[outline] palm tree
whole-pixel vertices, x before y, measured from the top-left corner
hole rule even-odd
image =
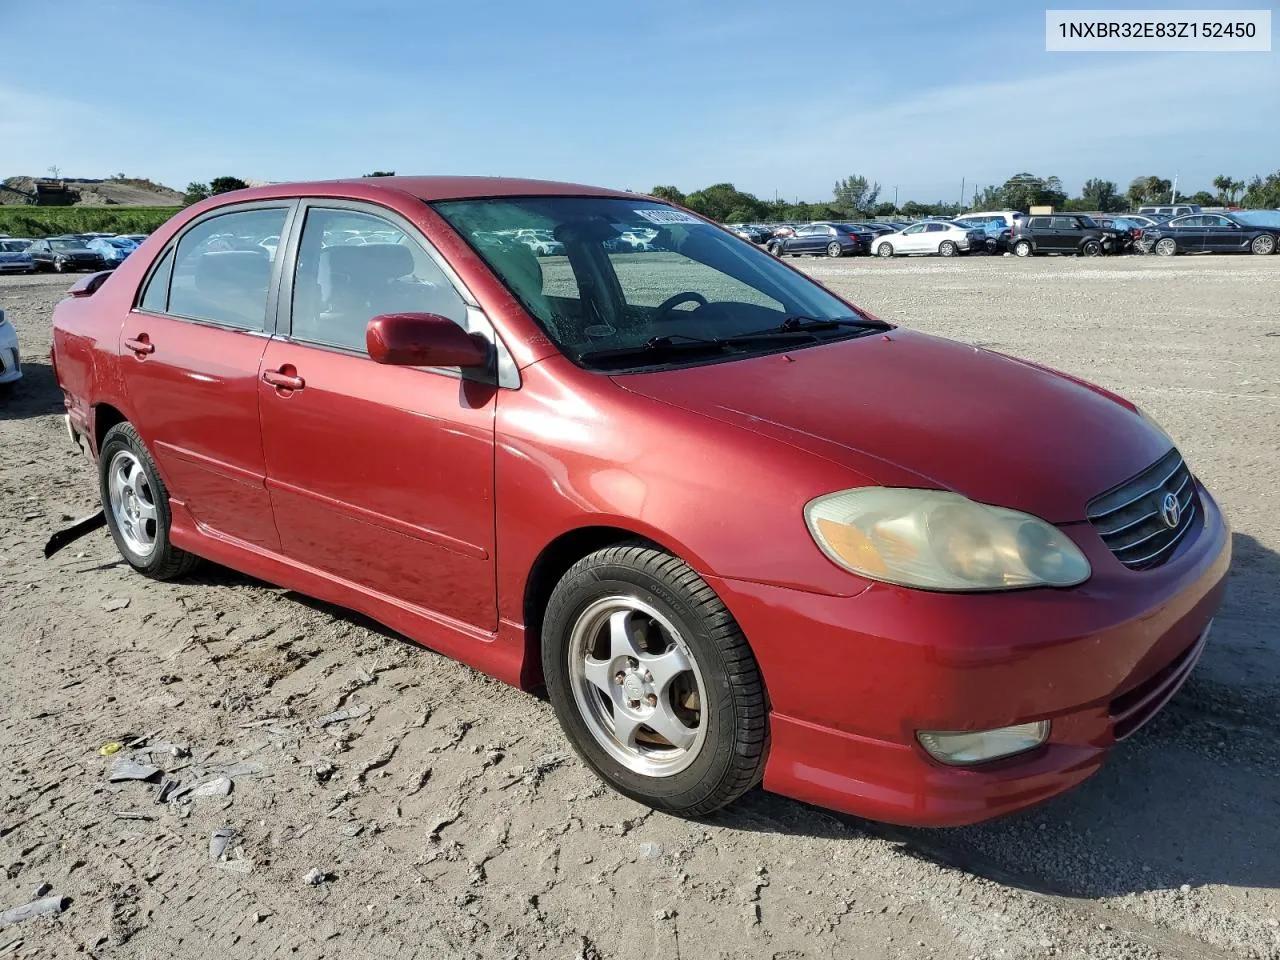
[[[1234,182],[1229,175],[1219,175],[1213,179],[1212,184],[1218,192],[1219,199],[1224,205],[1230,203]]]

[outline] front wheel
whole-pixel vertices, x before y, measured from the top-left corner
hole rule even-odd
[[[775,257],[781,258],[782,254],[782,245],[774,243],[776,244],[770,244],[767,248],[769,253]]]
[[[833,241],[827,247],[827,255],[831,258],[838,258],[842,256],[843,252],[841,245],[837,242]]]
[[[1252,241],[1250,248],[1254,254],[1263,255],[1269,255],[1275,252],[1277,247],[1276,237],[1269,235],[1260,235]]]
[[[1175,239],[1166,237],[1159,240],[1155,245],[1154,249],[1156,253],[1161,256],[1174,256],[1177,252],[1177,245]]]
[[[1095,240],[1089,240],[1084,243],[1081,251],[1083,255],[1093,257],[1102,255],[1102,247],[1101,243]]]
[[[55,260],[53,265],[54,271],[60,273],[65,272],[66,266],[64,262],[60,260]]]
[[[169,538],[171,519],[168,494],[154,463],[133,426],[123,422],[111,428],[104,438],[99,458],[100,492],[108,528],[122,556],[136,570],[154,579],[165,580],[185,575],[198,564],[199,558],[172,545]]]
[[[883,242],[877,249],[878,256],[882,258],[891,258],[894,254],[894,250],[892,244],[888,242]]]
[[[735,621],[708,584],[684,562],[641,541],[602,549],[577,562],[555,587],[545,613],[542,632],[542,665],[550,701],[572,746],[607,784],[636,801],[676,814],[700,817],[730,802],[761,780],[768,744],[767,715],[763,683],[751,649]]]
[[[1031,243],[1026,240],[1019,240],[1014,247],[1014,253],[1019,257],[1027,257],[1031,256],[1033,249]]]
[[[939,246],[938,251],[939,255],[946,257],[951,257],[956,255],[958,248],[954,242],[948,240],[942,242]]]

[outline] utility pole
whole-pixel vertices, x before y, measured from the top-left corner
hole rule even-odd
[[[1171,202],[1176,204],[1177,200],[1178,171],[1175,171],[1175,176],[1173,181],[1172,190]]]
[[[962,185],[961,187],[959,204],[962,210],[964,204],[964,200],[965,184],[966,182],[964,177],[962,177]]]
[[[894,205],[895,209],[898,209],[898,185],[894,185]]]

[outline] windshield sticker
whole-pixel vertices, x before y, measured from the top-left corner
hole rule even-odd
[[[635,213],[649,221],[656,224],[686,224],[705,225],[703,221],[694,215],[686,212],[672,209],[635,209]]]

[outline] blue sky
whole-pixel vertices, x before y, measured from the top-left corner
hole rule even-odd
[[[420,0],[219,0],[218,4],[139,0],[0,0],[0,175],[37,174],[56,164],[66,176],[144,175],[177,187],[223,174],[263,180],[340,177],[368,172],[505,174],[570,180],[641,190],[669,182],[687,190],[726,180],[760,195],[826,199],[836,178],[858,172],[882,184],[882,196],[928,201],[959,198],[960,183],[998,183],[1020,170],[1059,175],[1073,192],[1091,175],[1126,183],[1136,175],[1179,176],[1179,190],[1207,189],[1215,173],[1244,178],[1280,168],[1280,53],[1133,54],[1044,52],[1044,5],[1008,0],[981,2],[668,2],[439,2]]]

